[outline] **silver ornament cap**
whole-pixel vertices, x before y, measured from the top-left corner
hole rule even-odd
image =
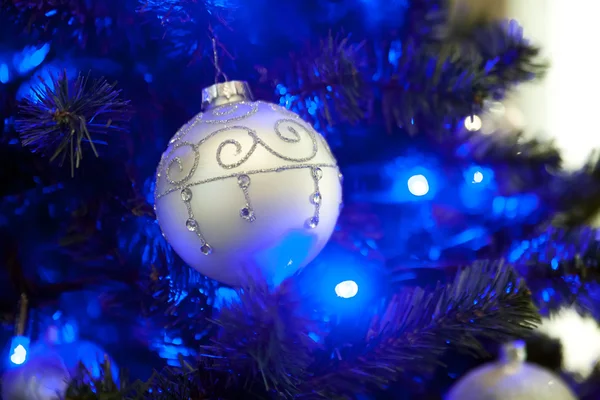
[[[513,364],[517,365],[520,364],[525,363],[527,357],[525,343],[522,341],[515,341],[513,342],[507,343],[502,346],[500,354],[500,361],[507,364]]]
[[[250,87],[246,81],[227,81],[226,82],[216,83],[202,90],[202,108],[204,111],[209,109],[227,104],[237,103],[243,101],[253,101],[253,96]]]

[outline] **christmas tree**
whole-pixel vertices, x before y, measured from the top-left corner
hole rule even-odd
[[[526,342],[528,364],[544,367],[581,399],[599,398],[600,329],[599,240],[593,224],[600,207],[600,170],[595,159],[576,172],[562,171],[560,152],[553,143],[534,139],[505,121],[503,100],[519,83],[541,79],[549,66],[515,20],[461,19],[444,0],[306,0],[286,1],[201,0],[45,1],[4,0],[1,9],[2,50],[0,54],[0,178],[0,260],[3,325],[3,395],[8,399],[442,399],[453,384],[495,358],[502,347],[517,340]],[[494,397],[537,392],[540,381],[530,377],[516,389],[508,387]]]

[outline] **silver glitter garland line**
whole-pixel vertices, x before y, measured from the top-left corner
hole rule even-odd
[[[240,102],[233,104],[227,104],[207,111],[211,113],[213,118],[231,114],[241,107],[246,107],[247,111],[240,115],[222,119],[204,119],[207,113],[200,113],[180,129],[170,142],[172,146],[170,150],[162,156],[158,167],[157,178],[161,177],[164,170],[167,182],[176,186],[184,184],[192,177],[198,166],[200,157],[199,148],[202,144],[219,134],[236,129],[244,131],[252,138],[252,144],[246,154],[234,163],[225,163],[220,155],[227,146],[234,146],[236,156],[242,154],[242,145],[237,140],[227,139],[218,146],[216,157],[218,165],[225,169],[232,169],[240,166],[250,158],[259,145],[271,154],[285,161],[302,163],[312,160],[317,154],[318,144],[315,132],[305,126],[301,118],[285,108],[271,103],[257,102]],[[312,143],[312,152],[307,156],[297,158],[284,155],[276,151],[258,136],[257,132],[247,127],[239,125],[233,126],[226,126],[211,133],[203,138],[197,144],[181,140],[192,128],[201,123],[211,124],[215,123],[226,124],[248,118],[258,112],[259,106],[266,106],[286,117],[276,122],[274,128],[277,137],[285,143],[299,143],[301,139],[300,130],[306,134]],[[170,173],[173,164],[178,164],[179,172],[183,172],[183,164],[181,158],[177,156],[169,160],[170,156],[177,150],[185,147],[190,148],[194,155],[194,162],[188,173],[179,179],[173,178]],[[287,129],[291,137],[286,136],[281,129],[284,123],[288,124]],[[332,155],[327,142],[321,138],[325,151]],[[159,197],[164,194],[154,193]]]
[[[259,169],[241,172],[242,173],[233,173],[217,177],[209,178],[203,180],[181,184],[175,186],[161,193],[156,193],[156,199],[159,199],[171,193],[187,188],[217,181],[235,178],[243,174],[250,176],[256,174],[282,172],[289,170],[312,168],[318,167],[319,168],[332,168],[336,169],[339,167],[335,164],[330,164],[322,163],[320,164],[295,164],[265,169]]]
[[[284,161],[302,163],[312,160],[317,155],[318,147],[317,140],[314,133],[293,119],[283,119],[277,121],[274,128],[278,138],[287,143],[299,143],[301,140],[300,132],[293,126],[287,126],[288,130],[292,135],[292,137],[286,137],[281,131],[280,126],[285,123],[294,124],[306,133],[312,143],[310,155],[300,157],[295,157],[287,156],[277,151],[259,137],[255,131],[247,127],[241,126],[232,126],[219,129],[213,132],[201,140],[197,143],[193,143],[184,141],[179,141],[173,145],[170,151],[161,158],[158,169],[157,177],[160,178],[164,169],[165,173],[165,177],[168,183],[172,185],[178,185],[186,183],[194,174],[198,167],[200,159],[200,146],[208,140],[221,133],[236,130],[246,131],[252,140],[252,144],[245,154],[237,161],[230,163],[223,162],[222,153],[227,146],[234,146],[236,156],[242,154],[242,146],[239,141],[232,139],[227,139],[220,143],[217,149],[216,156],[216,161],[219,166],[224,169],[231,169],[239,167],[249,160],[259,145],[272,155]],[[170,172],[174,164],[178,165],[179,172],[183,172],[183,165],[182,160],[178,155],[169,160],[169,157],[177,150],[183,148],[189,148],[193,153],[194,157],[192,166],[184,176],[178,179],[174,178]]]

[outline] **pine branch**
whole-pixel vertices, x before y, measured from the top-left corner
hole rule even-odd
[[[61,43],[63,47],[67,45],[76,45],[81,48],[100,49],[101,53],[113,52],[119,47],[129,47],[135,41],[143,40],[141,36],[140,21],[132,22],[136,17],[135,12],[131,8],[128,3],[114,2],[97,3],[84,0],[4,0],[2,4],[2,12],[14,33],[13,39],[19,37],[31,43],[32,36],[46,42]]]
[[[440,359],[447,350],[453,349],[471,356],[483,356],[487,353],[481,341],[486,338],[498,343],[527,335],[540,319],[530,299],[530,293],[512,267],[501,262],[491,263],[476,263],[459,272],[453,284],[439,286],[430,292],[420,289],[408,290],[395,296],[384,314],[373,322],[366,341],[344,348],[338,348],[325,352],[309,336],[315,322],[302,317],[302,304],[297,297],[298,293],[290,280],[277,290],[269,290],[265,285],[252,281],[248,289],[239,291],[240,299],[226,307],[215,323],[221,328],[213,346],[204,347],[205,352],[195,367],[182,363],[182,369],[164,371],[148,384],[153,399],[175,399],[174,394],[201,399],[232,399],[241,394],[258,398],[317,399],[348,399],[375,388],[383,388],[393,382],[413,376],[426,377],[440,366]]]
[[[210,14],[220,12],[231,12],[235,7],[234,3],[226,0],[219,2],[215,2],[207,0],[139,0],[140,5],[136,11],[143,13],[148,12],[154,13],[160,19],[162,24],[166,26],[170,24],[196,24],[200,22],[198,16],[205,14]]]
[[[543,279],[553,277],[566,277],[572,275],[580,276],[581,283],[596,280],[600,282],[600,242],[597,229],[583,228],[568,230],[549,228],[537,237],[517,244],[511,251],[511,257],[515,264],[526,267],[525,273],[529,279]]]
[[[543,195],[556,180],[555,176],[551,171],[560,168],[561,158],[558,150],[552,142],[542,141],[535,139],[526,139],[524,134],[520,132],[493,132],[486,134],[464,131],[453,137],[445,139],[443,143],[447,145],[452,151],[447,157],[449,162],[453,162],[457,155],[466,160],[473,161],[493,168],[498,183],[501,187],[502,193],[507,194],[529,192],[535,192]]]
[[[406,23],[403,29],[405,35],[410,34],[412,37],[417,38],[424,42],[435,41],[447,36],[449,4],[449,0],[411,0],[405,19]]]
[[[16,129],[20,134],[23,146],[31,146],[33,150],[50,156],[50,162],[58,158],[61,165],[69,155],[71,166],[71,175],[78,168],[83,157],[84,151],[83,143],[88,143],[94,154],[98,156],[95,144],[100,143],[92,137],[113,132],[127,132],[125,123],[129,120],[129,102],[119,99],[120,91],[115,89],[115,85],[107,83],[104,79],[97,80],[88,87],[88,77],[84,77],[80,74],[74,81],[67,78],[66,71],[57,76],[53,76],[50,83],[41,80],[41,85],[32,89],[32,95],[24,99],[20,107],[20,119],[16,121]]]
[[[460,132],[456,139],[446,139],[444,143],[452,143],[451,148],[459,150],[447,155],[449,159],[457,155],[467,159],[473,159],[482,164],[493,166],[499,183],[508,190],[503,192],[535,192],[551,213],[548,217],[550,221],[544,221],[544,225],[550,223],[557,228],[576,231],[583,226],[597,226],[600,214],[600,159],[592,158],[581,170],[571,173],[561,170],[562,160],[559,151],[552,141],[544,141],[536,139],[526,139],[522,133],[491,132],[485,135],[475,132]]]
[[[246,398],[259,399],[268,399],[268,395],[264,392],[259,395],[249,391],[239,382],[240,378],[228,371],[213,367],[212,359],[200,359],[198,366],[194,367],[182,361],[181,367],[176,369],[168,368],[153,377],[149,385],[151,393],[146,400],[178,400],[182,399],[207,400],[230,400]]]
[[[539,316],[523,280],[519,278],[512,267],[501,262],[478,262],[460,272],[452,285],[438,286],[432,293],[419,289],[395,295],[386,312],[372,327],[372,333],[365,344],[355,345],[347,353],[352,355],[347,358],[333,358],[320,369],[324,372],[309,379],[303,387],[306,393],[318,392],[322,398],[351,398],[353,393],[360,393],[373,386],[381,388],[405,375],[419,375],[428,374],[440,366],[440,358],[446,350],[452,348],[473,356],[485,356],[486,352],[481,342],[482,339],[490,339],[499,344],[513,338],[527,335],[539,321]]]
[[[280,95],[280,103],[314,121],[318,129],[342,121],[353,123],[372,114],[380,108],[389,130],[395,125],[413,133],[420,131],[449,132],[466,116],[482,109],[484,99],[501,99],[508,90],[518,83],[541,77],[547,66],[539,61],[539,50],[526,42],[518,23],[502,21],[474,28],[466,34],[445,37],[440,34],[407,32],[407,37],[391,39],[381,42],[362,42],[352,45],[349,40],[330,37],[322,41],[317,49],[309,47],[299,55],[292,55],[291,64],[281,65],[271,69],[263,68],[263,80],[271,80],[277,84],[276,92]],[[445,13],[441,10],[430,16],[419,17],[443,20]]]
[[[595,315],[600,315],[600,309],[597,305],[596,293],[600,287],[600,241],[598,237],[598,231],[586,228],[567,230],[551,228],[535,238],[516,244],[509,254],[519,271],[529,282],[534,298],[544,314],[557,310],[567,305],[583,308]]]
[[[548,67],[547,62],[543,62],[539,59],[540,49],[530,44],[523,36],[523,28],[514,20],[503,20],[494,22],[474,30],[471,36],[473,44],[483,58],[483,73],[477,87],[478,92],[486,92],[494,97],[503,96],[505,91],[522,82],[543,78]]]
[[[596,225],[600,214],[600,174],[600,159],[596,156],[589,161],[582,169],[572,174],[562,173],[559,172],[555,183],[548,199],[553,202],[553,206],[557,213],[553,221],[553,225],[566,229],[574,229],[581,226],[591,225],[592,226]]]
[[[79,0],[48,0],[44,1],[28,0],[8,0],[3,2],[3,11],[8,7],[4,3],[10,3],[19,12],[15,16],[16,25],[20,25],[28,34],[35,33],[33,34],[47,33],[59,31],[65,28],[64,20],[69,20],[73,21],[70,25],[76,25],[79,27],[85,25],[89,10],[85,3]]]
[[[397,66],[390,66],[391,71],[383,89],[382,99],[383,112],[389,124],[393,123],[406,129],[412,133],[425,129],[438,131],[445,126],[453,126],[464,117],[480,110],[484,99],[500,99],[508,89],[512,88],[515,84],[541,76],[547,67],[538,61],[539,50],[527,44],[522,35],[522,30],[515,21],[494,23],[478,29],[474,29],[465,35],[451,36],[432,44],[422,43],[417,38],[409,37],[403,43],[401,56],[396,61]]]
[[[196,378],[196,370],[180,359],[181,367],[176,369],[172,368],[167,368],[159,373],[155,373],[148,382],[144,399],[147,400],[177,400],[181,399],[208,400],[215,397],[210,397],[210,393],[205,393]],[[213,386],[211,390],[217,387]]]
[[[168,39],[165,50],[170,57],[191,56],[190,64],[208,55],[212,44],[211,39],[230,29],[229,24],[232,14],[236,8],[235,3],[228,0],[217,1],[205,0],[139,0],[139,6],[136,11],[141,14],[153,14],[164,29],[163,37]],[[219,52],[233,58],[229,52],[219,40]]]
[[[130,383],[125,373],[120,373],[118,386],[114,381],[110,371],[110,365],[105,361],[101,366],[100,377],[94,378],[84,366],[80,366],[77,374],[69,383],[65,400],[181,400],[185,399],[196,400],[232,400],[248,398],[249,394],[242,388],[231,384],[237,380],[227,371],[213,371],[206,362],[200,368],[196,368],[187,363],[180,358],[180,368],[168,367],[159,372],[155,371],[147,382],[138,381]]]
[[[119,384],[114,381],[110,362],[107,357],[99,366],[100,375],[96,377],[82,364],[79,365],[76,374],[69,383],[65,396],[65,400],[94,400],[98,399],[109,400],[142,400],[147,385],[137,381],[132,383],[128,382],[126,374],[121,372],[119,376]]]
[[[153,325],[160,328],[168,337],[181,339],[182,345],[188,348],[196,348],[207,343],[209,339],[215,333],[216,327],[208,321],[213,315],[215,294],[217,289],[216,283],[204,277],[197,281],[189,279],[184,279],[182,274],[179,282],[169,273],[175,269],[163,262],[152,266],[148,274],[143,274],[138,286],[141,292],[141,302],[145,316],[150,317]],[[179,269],[189,269],[189,266],[181,265]],[[124,293],[121,295],[131,297],[131,294]],[[187,285],[183,285],[185,281]]]
[[[537,140],[539,139],[526,139],[523,132],[492,132],[484,134],[477,132],[467,132],[462,133],[460,140],[468,143],[468,148],[466,153],[460,155],[471,158],[479,162],[484,162],[488,165],[509,165],[522,168],[535,169],[541,168],[554,169],[559,168],[561,161],[559,152],[552,142]]]
[[[330,35],[326,38],[321,40],[317,46],[308,45],[300,54],[290,54],[290,59],[283,65],[271,70],[262,69],[264,75],[263,80],[270,80],[276,82],[279,93],[281,105],[315,121],[316,127],[325,127],[341,119],[354,123],[363,118],[369,98],[368,88],[363,75],[364,62],[362,44],[353,44],[348,37]]]
[[[298,394],[300,386],[308,376],[308,368],[312,362],[312,353],[318,344],[308,335],[316,330],[314,322],[304,317],[300,311],[303,304],[297,296],[298,294],[291,281],[286,282],[272,292],[262,281],[251,280],[248,288],[238,291],[239,299],[225,308],[214,322],[220,329],[212,346],[206,348],[200,360],[211,365],[209,370],[227,372],[238,379],[240,384],[248,394],[271,392],[278,393],[284,398],[292,398]],[[209,386],[211,382],[202,382]]]

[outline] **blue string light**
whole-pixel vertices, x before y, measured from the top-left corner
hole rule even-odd
[[[335,290],[337,296],[343,298],[348,299],[354,297],[358,294],[358,287],[357,283],[351,280],[340,282],[340,283],[336,285]]]
[[[14,366],[23,365],[27,359],[28,352],[30,343],[30,338],[23,336],[16,336],[12,338],[9,356],[10,363]]]
[[[429,184],[427,179],[424,175],[418,174],[420,175],[415,175],[411,176],[408,180],[408,188],[411,194],[415,196],[420,197],[426,195],[429,191]]]

